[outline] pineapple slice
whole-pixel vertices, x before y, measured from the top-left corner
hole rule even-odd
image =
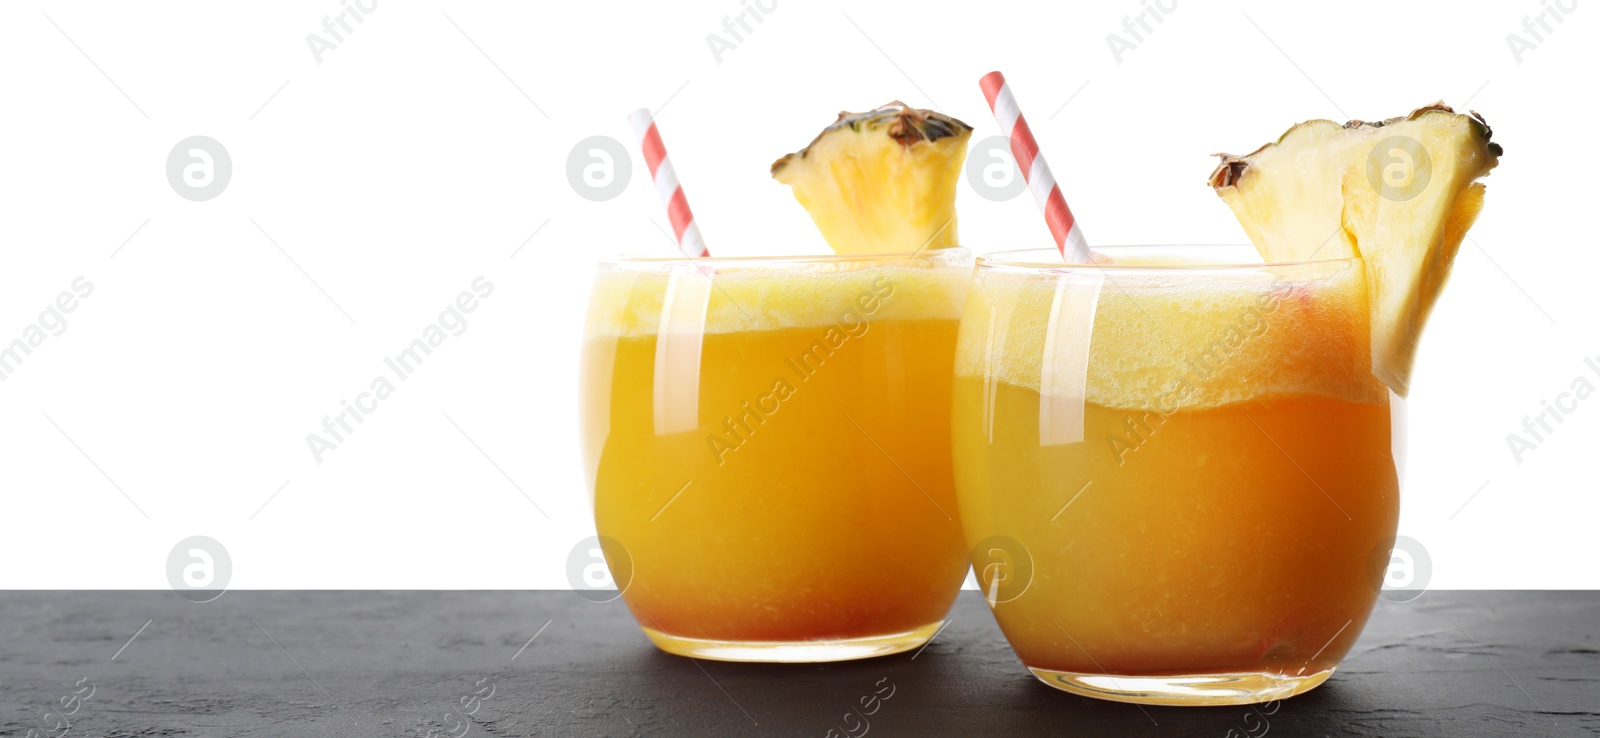
[[[971,127],[958,120],[932,111],[915,109],[897,101],[866,113],[844,112],[804,149],[776,160],[770,171],[775,179],[790,186],[836,254],[893,253],[958,245],[955,199]]]
[[[1291,128],[1279,140],[1243,157],[1224,154],[1209,183],[1230,207],[1264,259],[1270,262],[1361,257],[1367,274],[1372,331],[1372,367],[1374,375],[1402,397],[1408,394],[1411,368],[1423,326],[1446,281],[1458,247],[1483,206],[1484,186],[1476,181],[1494,168],[1503,149],[1491,140],[1491,129],[1476,112],[1464,116],[1439,103],[1378,123],[1353,121],[1342,126],[1327,120],[1308,121]]]

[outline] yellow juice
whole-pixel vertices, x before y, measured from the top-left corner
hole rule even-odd
[[[980,269],[963,317],[952,423],[961,514],[997,620],[1023,663],[1051,685],[1100,697],[1180,704],[1260,701],[1309,689],[1325,679],[1356,640],[1375,601],[1398,516],[1398,479],[1388,391],[1371,376],[1365,286],[1358,263],[1340,262],[1301,267],[1186,273],[1128,268],[1070,274]]]
[[[822,660],[904,650],[924,642],[950,607],[968,565],[953,490],[948,433],[954,344],[967,273],[961,251],[903,263],[829,260],[761,267],[719,266],[714,274],[644,267],[603,272],[596,286],[583,356],[583,418],[598,532],[617,541],[633,562],[623,597],[648,636],[664,650],[712,658],[764,660]]]

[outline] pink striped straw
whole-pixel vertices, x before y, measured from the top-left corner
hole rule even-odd
[[[664,146],[657,126],[649,110],[644,107],[632,112],[629,118],[662,203],[665,207],[676,239],[680,249],[685,255],[692,257],[706,257],[710,256]]]
[[[980,85],[1000,129],[1009,139],[1014,158],[1025,179],[1063,257],[1082,263],[1092,263],[1094,259],[1081,230],[1068,206],[1002,73],[995,71],[980,78]]]

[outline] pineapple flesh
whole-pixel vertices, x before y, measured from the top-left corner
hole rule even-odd
[[[958,246],[955,202],[956,192],[972,127],[960,121],[933,111],[912,108],[897,101],[866,113],[844,112],[803,150],[778,159],[771,167],[773,178],[790,187],[836,254],[895,253]]]
[[[1420,334],[1446,281],[1461,242],[1482,208],[1485,189],[1477,180],[1494,168],[1502,151],[1479,114],[1458,114],[1441,102],[1379,123],[1314,120],[1294,126],[1276,141],[1244,157],[1224,154],[1209,183],[1232,210],[1265,261],[1277,262],[1360,257],[1367,273],[1372,331],[1372,367],[1374,375],[1402,397],[1408,395],[1411,370]]]

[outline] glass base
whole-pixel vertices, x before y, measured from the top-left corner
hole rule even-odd
[[[1326,681],[1334,672],[1334,668],[1306,675],[1295,676],[1267,673],[1220,673],[1189,675],[1133,676],[1066,672],[1028,667],[1037,679],[1052,687],[1083,696],[1127,703],[1168,706],[1217,706],[1254,704],[1287,698],[1309,691]]]
[[[908,651],[922,646],[938,631],[942,623],[936,622],[905,632],[859,638],[805,641],[724,641],[675,636],[647,627],[640,628],[654,645],[667,653],[701,659],[737,662],[788,663],[810,663],[844,661],[889,655]]]

